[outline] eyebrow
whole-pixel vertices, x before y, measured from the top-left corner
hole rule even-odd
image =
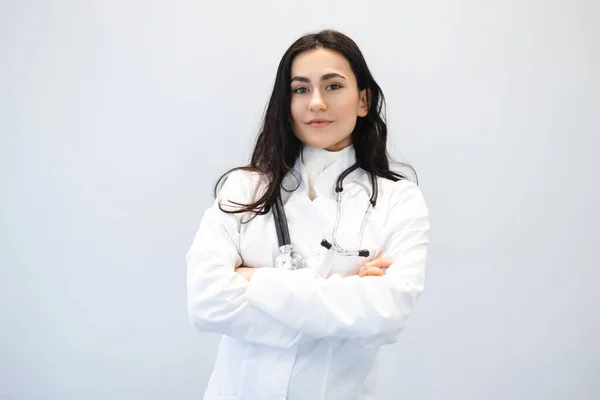
[[[334,78],[341,78],[345,80],[347,79],[343,76],[337,73],[329,73],[327,74],[326,74],[321,77],[321,81],[325,81]],[[300,76],[296,76],[291,79],[291,82],[296,81],[304,82],[309,84],[310,80],[308,78]]]

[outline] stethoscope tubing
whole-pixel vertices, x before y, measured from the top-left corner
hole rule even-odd
[[[337,180],[335,189],[337,206],[336,219],[333,235],[333,244],[338,252],[350,255],[364,255],[364,251],[345,251],[336,241],[338,227],[341,214],[341,194],[343,190],[343,181],[352,172],[359,168],[359,164],[357,163],[342,172]],[[273,207],[273,215],[275,223],[278,240],[280,248],[284,246],[291,245],[291,240],[287,220],[280,193],[276,198]],[[378,187],[375,174],[370,173],[372,192],[369,202],[369,206],[366,212],[361,225],[361,240],[362,238],[362,232],[364,228],[365,221],[368,215],[377,202],[378,196]],[[325,247],[329,247],[322,243],[329,243],[325,240],[321,243]]]
[[[279,246],[291,245],[291,241],[287,219],[280,194],[278,195],[273,206],[273,211],[276,228],[278,239]]]

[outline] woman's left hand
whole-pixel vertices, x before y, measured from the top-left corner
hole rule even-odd
[[[383,258],[383,255],[381,255],[374,260],[367,263],[359,269],[358,277],[373,276],[384,276],[384,270],[391,266],[393,264],[393,260]]]

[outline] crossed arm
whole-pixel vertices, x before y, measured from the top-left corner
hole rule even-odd
[[[217,207],[213,206],[204,215],[191,247],[186,255],[187,265],[187,291],[188,315],[192,324],[200,331],[220,333],[239,340],[276,347],[293,347],[315,340],[317,336],[312,335],[278,321],[267,313],[250,304],[247,292],[250,280],[260,268],[234,267],[242,263],[237,244],[239,239],[236,216],[222,213]],[[383,268],[391,264],[390,260],[378,259],[361,268],[360,276],[383,276]],[[290,274],[294,271],[282,271]]]
[[[423,288],[429,225],[427,209],[418,189],[410,188],[404,191],[388,215],[389,238],[383,246],[385,257],[365,265],[357,276],[322,278],[310,269],[287,271],[271,268],[244,268],[239,253],[239,225],[235,215],[223,213],[216,204],[205,213],[193,244],[186,256],[188,264],[188,311],[191,322],[200,330],[221,333],[240,340],[278,347],[296,346],[320,338],[331,337],[360,340],[365,346],[374,346],[395,341]]]
[[[366,263],[361,267],[358,273],[358,277],[373,276],[384,276],[384,270],[391,266],[394,260],[384,259],[381,254],[377,259]],[[258,268],[252,267],[240,266],[235,269],[235,272],[242,276],[249,282],[257,269]]]

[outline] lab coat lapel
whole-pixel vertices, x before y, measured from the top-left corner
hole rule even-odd
[[[320,174],[315,183],[315,190],[318,197],[325,197],[331,199],[335,202],[335,189],[338,178],[346,169],[355,164],[356,160],[355,155],[355,150],[352,148],[344,154],[342,158],[331,165]],[[347,177],[345,181],[349,180],[351,176],[357,172],[355,171]]]
[[[292,170],[284,179],[282,187],[282,198],[290,231],[291,240],[295,249],[307,257],[311,257],[318,253],[320,244],[323,234],[333,222],[330,215],[309,198],[306,183],[306,172],[299,157]]]
[[[315,183],[316,198],[312,202],[308,196],[306,172],[299,156],[292,170],[284,179],[283,184],[282,197],[288,221],[292,243],[297,250],[309,257],[316,255],[321,248],[320,243],[322,239],[330,236],[332,232],[336,215],[335,186],[338,178],[343,171],[355,163],[355,152],[351,148],[342,159],[329,166],[318,178]],[[347,177],[346,181],[349,182],[357,170]]]

